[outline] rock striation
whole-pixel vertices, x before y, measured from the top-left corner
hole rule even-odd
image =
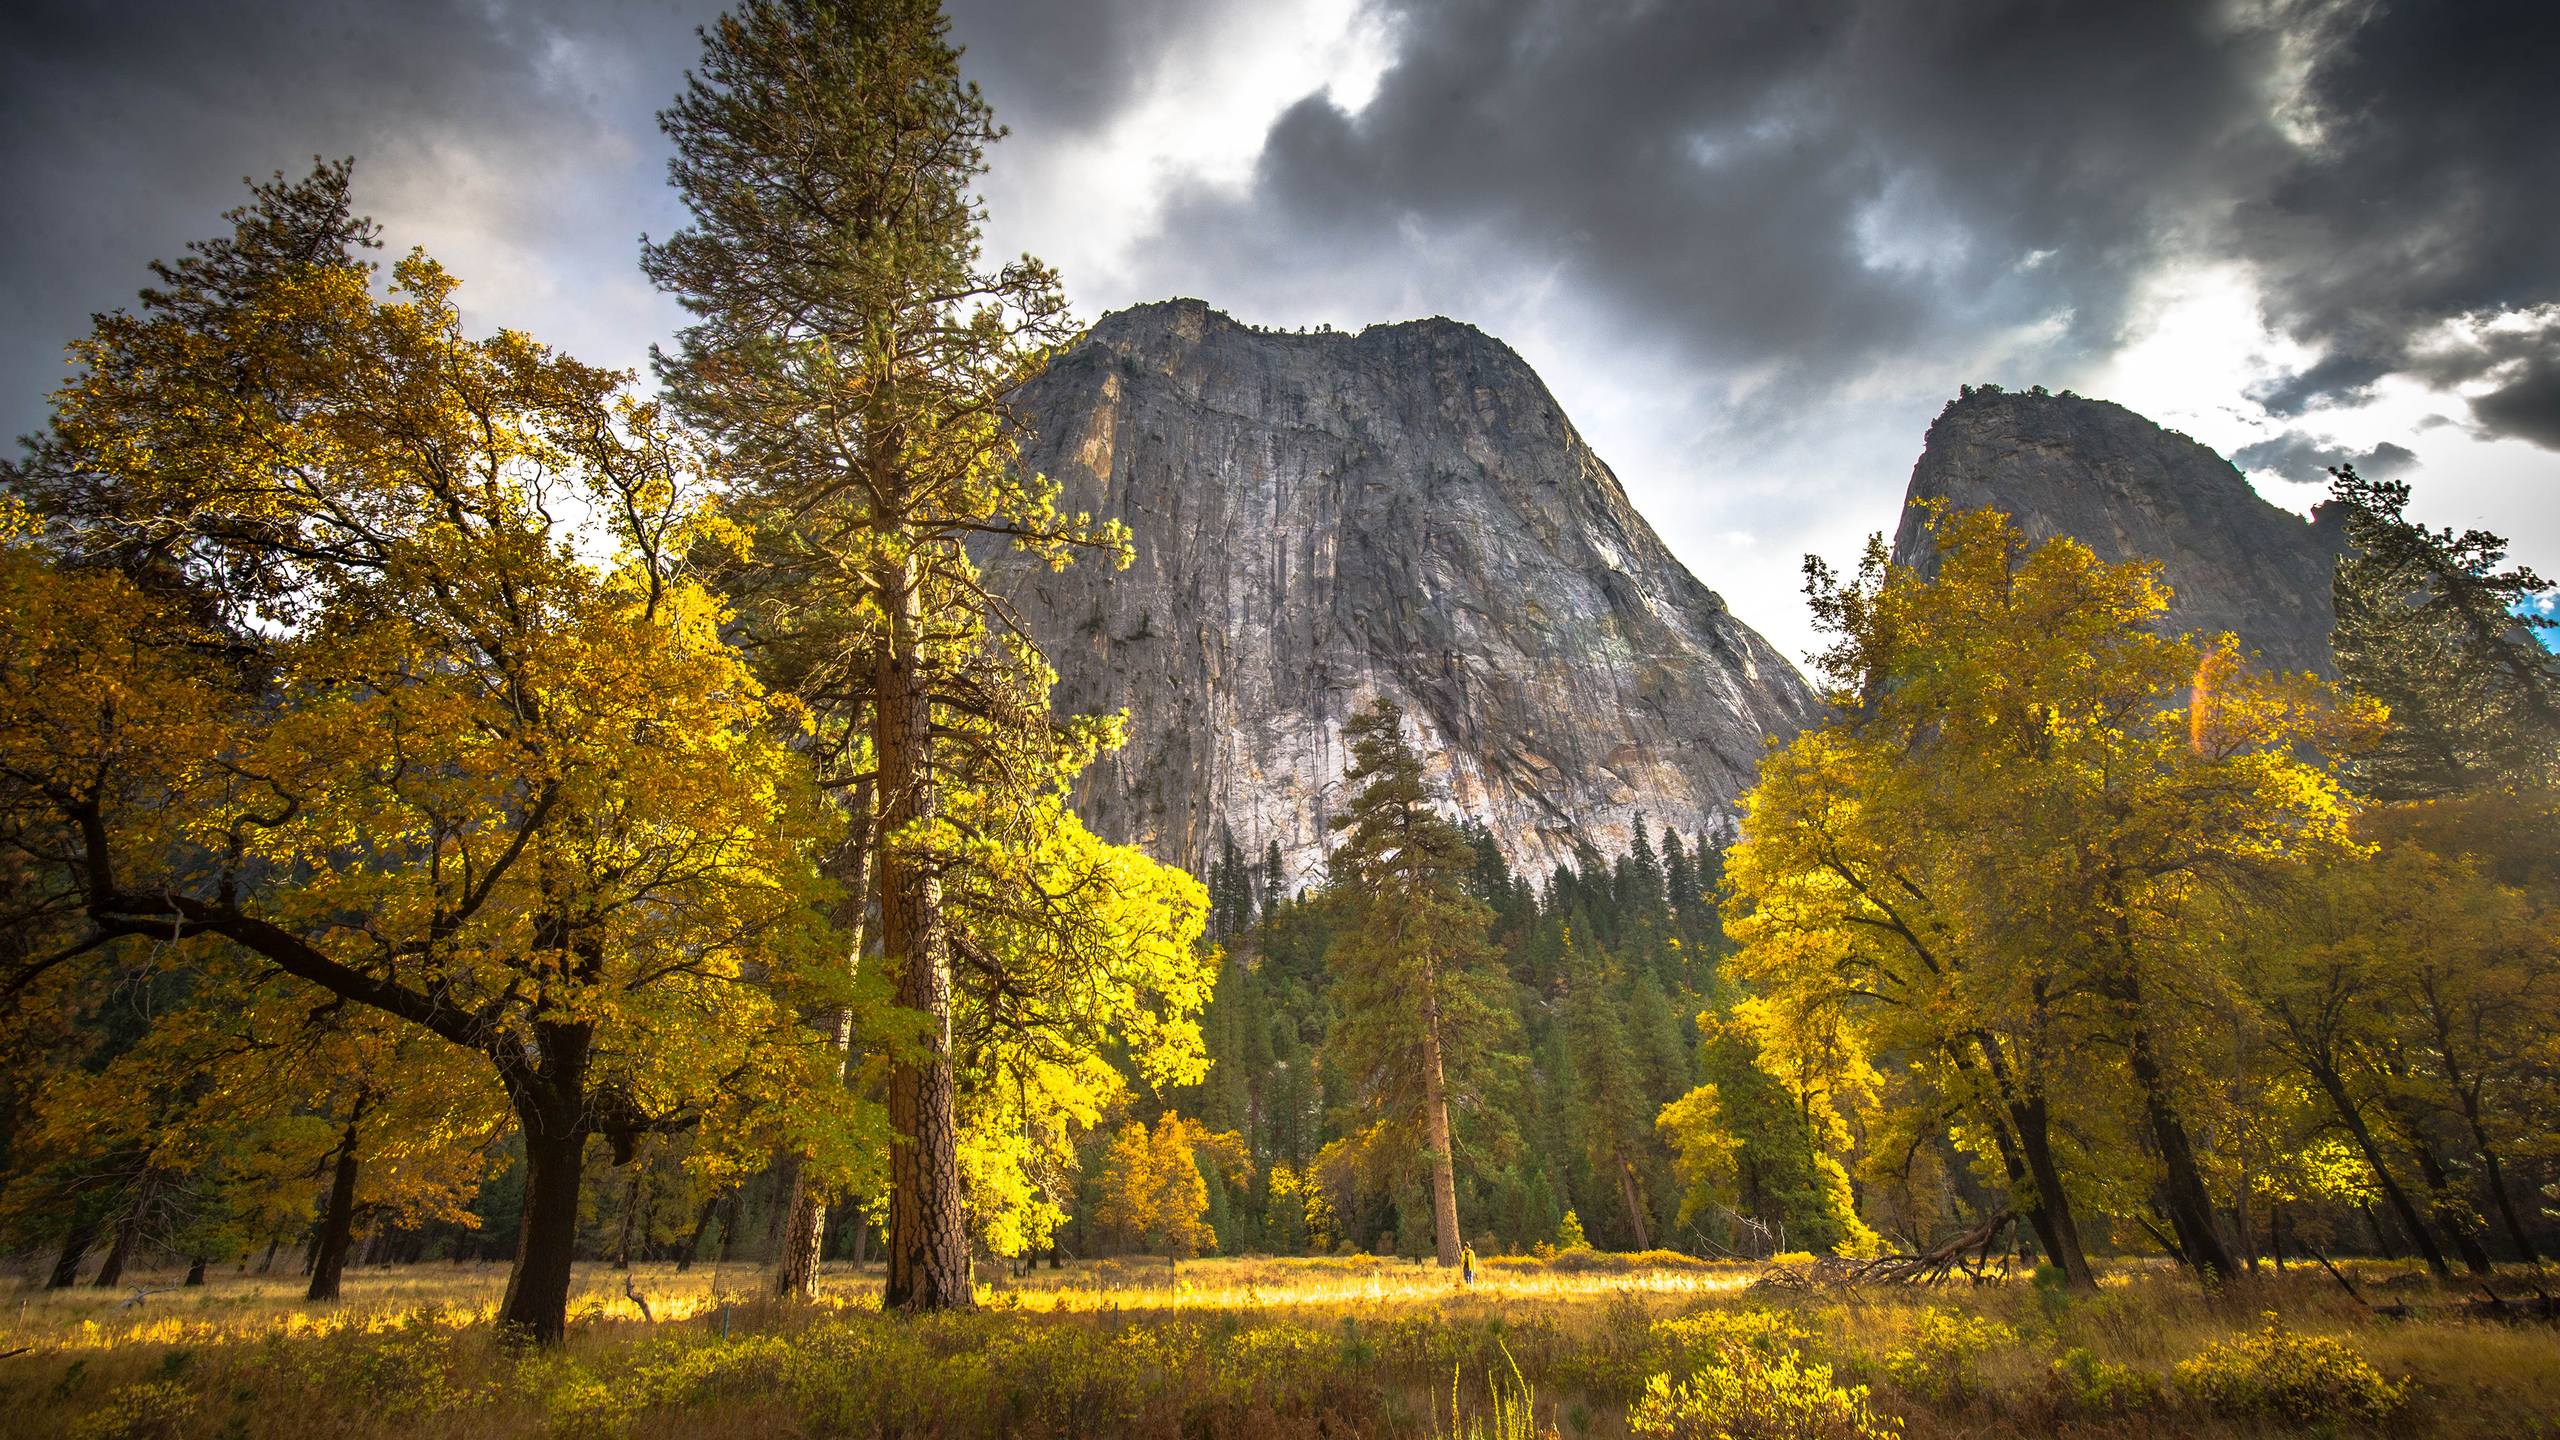
[[[2343,542],[2341,526],[2297,516],[2260,498],[2237,469],[2210,448],[2112,403],[2065,395],[2004,392],[1987,388],[1970,390],[1939,414],[1911,477],[1893,548],[1894,560],[1930,572],[1937,559],[1915,502],[1938,498],[1959,509],[1994,507],[2008,513],[2032,540],[2072,535],[2109,562],[2138,557],[2157,560],[2174,599],[2167,623],[2178,630],[2236,634],[2270,666],[2330,672],[2333,564]]]
[[[1276,843],[1293,887],[1320,871],[1329,817],[1346,804],[1344,720],[1382,694],[1396,701],[1441,793],[1488,829],[1513,866],[1539,873],[1585,846],[1622,853],[1640,813],[1656,828],[1727,839],[1764,746],[1812,720],[1818,702],[1792,666],[1673,558],[1519,355],[1474,328],[1442,318],[1315,335],[1258,331],[1190,299],[1110,314],[1016,398],[1033,436],[1026,459],[1062,487],[1062,506],[1126,522],[1137,554],[1128,571],[996,564],[992,574],[1060,673],[1059,709],[1129,712],[1129,743],[1085,776],[1076,803],[1097,832],[1199,869],[1230,841],[1250,857]]]

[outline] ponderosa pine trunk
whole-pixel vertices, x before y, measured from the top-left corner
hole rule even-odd
[[[1456,1268],[1461,1262],[1461,1245],[1454,1184],[1454,1160],[1434,977],[1426,970],[1424,981],[1422,1038],[1425,1117],[1437,1264],[1443,1268]]]
[[[336,1301],[342,1294],[342,1277],[352,1238],[352,1215],[359,1175],[358,1124],[364,1107],[360,1101],[342,1134],[332,1165],[332,1180],[318,1234],[305,1300],[312,1302]]]
[[[940,887],[929,865],[899,841],[910,827],[934,819],[938,808],[927,681],[922,669],[921,568],[911,552],[889,571],[881,600],[891,622],[875,673],[875,745],[881,816],[881,908],[884,961],[895,967],[897,1004],[924,1018],[916,1039],[893,1053],[888,1082],[888,1116],[891,1132],[891,1195],[886,1306],[914,1312],[966,1308],[974,1304],[962,1193],[956,1163],[956,1085],[951,1046],[951,978],[940,932]]]
[[[572,1275],[586,1132],[573,1118],[554,1117],[547,1123],[538,1115],[524,1114],[523,1133],[526,1164],[526,1183],[516,1256],[498,1316],[498,1330],[543,1345],[557,1344],[564,1336],[567,1301]]]

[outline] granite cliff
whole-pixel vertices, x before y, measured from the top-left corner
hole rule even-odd
[[[1894,559],[1928,571],[1937,558],[1913,502],[1938,498],[1959,509],[1992,506],[2008,513],[2032,540],[2068,533],[2111,562],[2139,556],[2158,560],[2173,597],[2169,626],[2208,633],[2231,631],[2278,669],[2329,671],[2334,562],[2343,538],[2337,525],[2305,519],[2261,499],[2238,470],[2211,449],[2115,404],[2067,395],[2003,392],[1986,388],[1970,391],[1940,413],[1912,475],[1893,548]]]
[[[1228,840],[1253,857],[1276,842],[1293,885],[1319,869],[1330,815],[1345,803],[1343,721],[1380,694],[1398,701],[1436,783],[1460,813],[1486,824],[1513,866],[1539,872],[1586,844],[1613,855],[1627,847],[1635,821],[1726,839],[1766,741],[1791,735],[1815,716],[1816,700],[1792,666],[1671,556],[1529,367],[1506,346],[1467,325],[1436,319],[1316,335],[1256,331],[1196,301],[1176,299],[1109,315],[1017,398],[1034,438],[1025,458],[1063,487],[1062,505],[1127,523],[1137,552],[1130,570],[997,568],[995,577],[1062,675],[1055,701],[1064,711],[1128,710],[1130,742],[1082,779],[1077,803],[1098,832],[1198,869]]]

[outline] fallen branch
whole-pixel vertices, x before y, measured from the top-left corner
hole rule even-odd
[[[1968,1230],[1923,1251],[1862,1258],[1826,1257],[1806,1266],[1771,1265],[1752,1288],[1808,1292],[1874,1284],[1935,1284],[1961,1269],[1974,1284],[1994,1283],[2007,1275],[2007,1258],[2004,1251],[1998,1276],[1991,1275],[1991,1257],[2004,1231],[2016,1221],[2013,1212],[2003,1208]]]

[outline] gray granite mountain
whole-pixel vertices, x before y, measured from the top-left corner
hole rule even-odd
[[[2205,633],[2231,631],[2278,669],[2330,671],[2334,560],[2343,541],[2339,525],[2301,518],[2260,498],[2239,471],[2212,449],[2112,403],[2071,396],[1996,391],[1970,390],[1937,417],[1910,481],[1893,548],[1894,559],[1928,571],[1937,558],[1913,502],[1936,497],[1959,509],[1993,506],[2010,514],[2032,540],[2070,534],[2108,561],[2142,557],[2159,560],[2174,600],[2168,624]]]
[[[997,567],[995,578],[1062,675],[1055,701],[1066,711],[1128,710],[1130,742],[1081,781],[1076,803],[1097,832],[1199,868],[1229,839],[1251,857],[1276,841],[1293,885],[1319,869],[1330,815],[1346,803],[1344,721],[1380,694],[1397,700],[1440,793],[1488,827],[1513,865],[1541,872],[1583,843],[1619,854],[1639,813],[1655,828],[1727,838],[1765,742],[1807,724],[1817,702],[1793,667],[1672,557],[1530,368],[1508,347],[1467,325],[1439,319],[1314,334],[1259,331],[1188,299],[1110,314],[1018,397],[1034,437],[1026,459],[1063,487],[1062,506],[1126,522],[1137,552],[1131,569]]]

